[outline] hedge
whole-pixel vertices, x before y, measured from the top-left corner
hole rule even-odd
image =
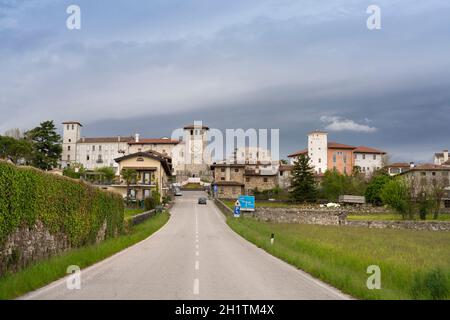
[[[62,233],[67,235],[71,247],[78,247],[95,242],[97,235],[105,220],[107,224],[106,237],[110,237],[123,232],[123,216],[124,212],[123,201],[120,196],[88,185],[83,182],[60,176],[49,174],[31,167],[18,167],[0,160],[0,247],[11,233],[22,227],[32,227],[37,221],[41,221],[46,228],[52,233]]]

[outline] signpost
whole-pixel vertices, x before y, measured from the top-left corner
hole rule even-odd
[[[255,198],[254,196],[242,195],[239,197],[240,206],[242,211],[255,211]]]
[[[234,207],[234,216],[235,218],[239,218],[240,217],[241,207],[240,202],[241,201],[237,200]]]

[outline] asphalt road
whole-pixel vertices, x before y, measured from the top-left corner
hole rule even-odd
[[[81,271],[81,288],[77,290],[67,290],[66,279],[62,279],[23,297],[25,299],[239,299],[346,299],[347,297],[335,289],[313,278],[309,275],[268,254],[234,233],[226,224],[222,214],[210,200],[207,205],[198,205],[197,200],[202,192],[184,192],[183,197],[177,197],[170,221],[159,231],[149,238],[95,265]]]

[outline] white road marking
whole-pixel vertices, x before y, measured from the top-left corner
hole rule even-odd
[[[196,256],[199,256],[199,251],[197,250],[196,252]]]
[[[199,279],[197,278],[195,279],[194,280],[194,286],[193,291],[194,295],[198,295],[199,293]]]
[[[199,262],[198,259],[195,263],[195,270],[199,270]]]
[[[196,248],[197,249],[199,249],[199,245],[197,243]]]

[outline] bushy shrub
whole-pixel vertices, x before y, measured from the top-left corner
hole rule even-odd
[[[169,195],[165,195],[167,196],[163,196],[163,198],[162,202],[164,205],[170,203],[172,201],[172,197]]]
[[[151,196],[144,198],[144,206],[146,211],[149,211],[155,209],[158,204],[155,199],[155,198]]]
[[[107,223],[106,236],[110,237],[123,231],[123,203],[121,197],[112,193],[106,192],[79,181],[46,173],[37,169],[26,167],[19,167],[0,161],[0,246],[7,237],[19,227],[27,226],[31,227],[39,220],[53,233],[63,233],[67,235],[72,247],[76,247],[95,242],[98,232],[106,220]]]
[[[417,274],[414,279],[414,281],[411,290],[412,297],[415,299],[427,299],[440,300],[448,298],[450,295],[450,280],[448,276],[440,269],[436,269],[425,274]]]

